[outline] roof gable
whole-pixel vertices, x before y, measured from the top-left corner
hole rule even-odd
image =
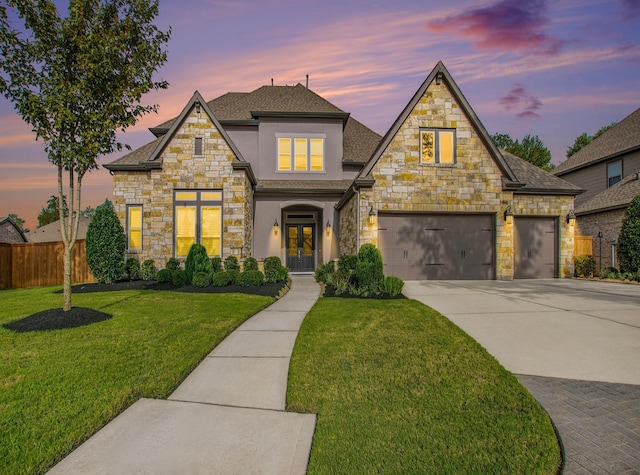
[[[24,233],[23,232],[20,228],[10,216],[7,216],[1,219],[0,220],[0,226],[5,223],[7,223],[14,228],[20,238],[21,238],[22,242],[27,242],[27,238],[26,238]]]
[[[368,163],[359,174],[357,179],[366,178],[387,148],[405,121],[422,98],[430,84],[434,81],[442,81],[447,85],[450,92],[460,106],[491,156],[507,180],[507,184],[517,188],[521,185],[515,175],[502,156],[484,127],[448,71],[441,60],[439,61],[392,125],[379,144]]]
[[[574,154],[556,167],[553,173],[557,175],[561,175],[577,169],[585,167],[635,150],[640,149],[640,107],[617,124]]]

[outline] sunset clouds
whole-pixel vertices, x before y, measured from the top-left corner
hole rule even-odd
[[[541,101],[537,98],[532,96],[528,93],[523,85],[519,84],[511,89],[506,95],[499,99],[499,103],[508,111],[515,110],[517,118],[531,118],[538,119],[541,117],[537,112],[543,105]]]

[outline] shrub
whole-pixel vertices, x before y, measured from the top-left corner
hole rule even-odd
[[[325,283],[330,283],[332,275],[335,271],[335,264],[332,260],[328,262],[320,265],[316,269],[315,274],[315,278],[318,282]]]
[[[230,271],[226,271],[229,276],[230,280],[230,285],[233,284],[237,284],[241,273],[240,272],[239,270],[228,270]]]
[[[381,281],[384,279],[382,257],[380,251],[372,244],[364,244],[360,249],[357,256],[356,268],[353,274],[353,281],[358,291],[357,295],[368,297],[378,292]]]
[[[124,257],[127,241],[123,228],[111,202],[107,199],[103,204],[97,207],[94,216],[88,226],[86,237],[86,256],[88,265],[93,275],[99,283],[113,283],[122,277],[125,261]]]
[[[177,269],[177,270],[172,271],[172,283],[173,285],[178,287],[186,285],[189,283],[187,276],[186,271],[185,271],[181,269]]]
[[[243,266],[244,271],[252,271],[259,270],[258,266],[258,262],[255,258],[251,257],[249,257],[245,259]]]
[[[404,281],[396,276],[388,276],[383,279],[380,287],[382,291],[392,297],[395,297],[401,293],[403,289],[404,285]]]
[[[156,277],[157,270],[156,270],[153,259],[148,259],[143,262],[141,268],[141,276],[143,280],[148,281],[154,280]]]
[[[575,269],[575,275],[585,277],[590,277],[594,274],[596,267],[596,263],[594,257],[591,255],[583,255],[574,257]]]
[[[215,256],[211,258],[212,271],[213,273],[217,273],[222,271],[222,258],[219,256]]]
[[[168,269],[163,269],[159,271],[158,272],[156,276],[157,280],[159,283],[172,282],[172,271]]]
[[[171,258],[167,260],[165,267],[167,269],[173,271],[180,269],[180,261],[175,258]]]
[[[202,288],[209,286],[211,283],[211,278],[209,274],[203,271],[199,271],[194,274],[192,281],[192,285],[195,287]]]
[[[200,244],[193,243],[190,248],[185,263],[185,270],[188,282],[192,282],[194,275],[199,272],[204,272],[208,274],[212,273],[212,268],[211,261],[207,254],[206,248]]]
[[[224,260],[224,270],[227,271],[239,271],[240,269],[240,265],[236,256],[227,256]]]
[[[638,195],[631,202],[625,213],[618,242],[618,247],[617,252],[620,269],[624,272],[636,272],[640,271],[640,195]]]
[[[286,280],[289,272],[289,268],[285,266],[280,266],[280,267],[277,272],[277,279],[276,281],[278,282]]]
[[[618,269],[617,269],[613,267],[607,267],[602,269],[599,275],[600,280],[601,279],[618,279],[620,275]]]
[[[125,271],[129,280],[137,280],[140,278],[141,270],[140,263],[137,258],[128,258],[125,262]]]
[[[214,273],[212,276],[212,282],[213,286],[219,287],[223,287],[231,284],[231,277],[227,271],[219,271],[221,272]]]
[[[246,270],[240,274],[237,283],[242,286],[248,287],[249,286],[260,286],[264,284],[264,275],[261,271],[257,270]]]
[[[339,271],[343,274],[348,277],[355,271],[357,262],[357,255],[343,255],[339,258],[337,266]]]
[[[264,259],[264,269],[265,279],[267,283],[273,283],[281,280],[281,276],[282,272],[280,269],[282,265],[280,258],[276,256],[271,256]]]

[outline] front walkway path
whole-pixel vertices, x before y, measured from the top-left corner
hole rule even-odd
[[[320,289],[313,276],[293,276],[291,290],[282,298],[244,323],[217,346],[167,400],[140,399],[51,470],[49,474],[120,474],[124,473],[183,474],[305,474],[315,427],[315,415],[284,412],[289,362],[299,327],[307,313],[319,297]]]

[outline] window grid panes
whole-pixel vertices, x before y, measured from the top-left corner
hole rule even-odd
[[[455,142],[456,143],[455,129],[428,129],[420,131],[420,159],[421,163],[434,164],[456,164]]]
[[[191,246],[195,243],[202,244],[210,257],[222,255],[222,191],[176,191],[174,195],[175,217],[175,257],[186,257]]]
[[[319,172],[324,171],[324,138],[286,137],[279,137],[277,141],[278,145],[278,154],[277,171],[283,171],[310,172],[308,171]]]
[[[142,250],[142,206],[138,205],[127,205],[127,246],[128,250]]]

